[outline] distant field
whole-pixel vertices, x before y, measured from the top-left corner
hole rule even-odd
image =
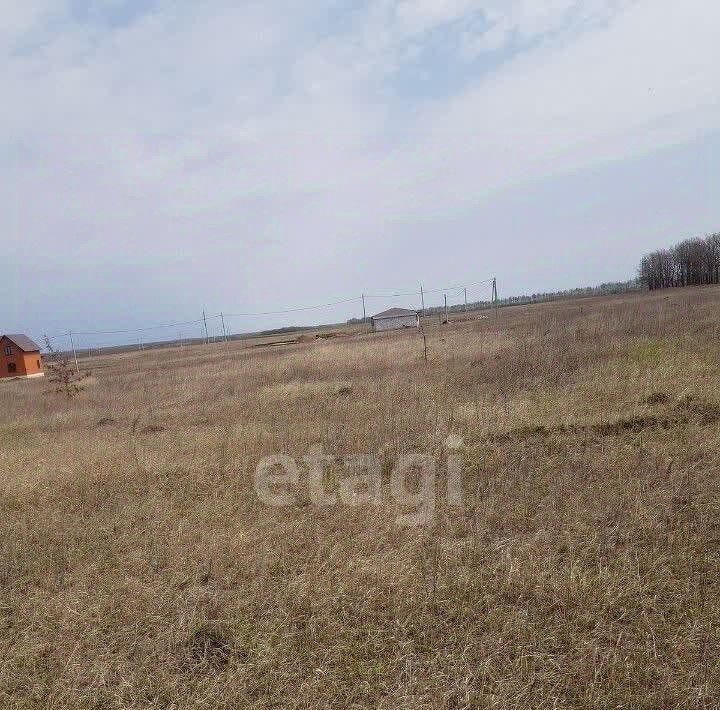
[[[0,709],[362,708],[460,710],[466,708],[718,708],[720,695],[720,287],[706,287],[513,307],[443,326],[427,319],[427,363],[419,333],[357,334],[257,349],[243,342],[126,353],[82,360],[92,372],[81,395],[68,402],[41,381],[0,383]],[[293,504],[275,508],[260,502],[254,483],[256,464],[264,456],[283,454],[299,460],[317,443],[334,456],[374,453],[381,462],[381,504],[315,506],[302,465]],[[445,499],[441,473],[434,512],[427,525],[401,526],[397,520],[407,511],[388,494],[391,472],[402,455],[418,451],[445,465],[452,450],[465,461],[461,505]],[[330,495],[340,489],[346,470],[332,462],[324,482]]]

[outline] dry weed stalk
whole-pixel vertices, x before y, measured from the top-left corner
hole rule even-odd
[[[65,354],[58,352],[53,346],[47,334],[44,338],[45,347],[47,352],[45,356],[48,381],[55,386],[54,393],[62,394],[69,400],[83,392],[83,388],[80,382],[84,379],[89,377],[90,373],[86,372],[80,373],[75,371],[70,364]]]

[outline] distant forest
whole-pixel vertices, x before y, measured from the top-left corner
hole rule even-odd
[[[558,291],[529,294],[498,299],[496,306],[500,307],[538,303],[575,298],[619,294],[642,290],[642,284],[636,279],[627,281],[603,283],[595,286],[581,287]],[[494,306],[490,300],[468,302],[467,307],[468,311],[489,310]],[[446,307],[442,306],[426,306],[423,312],[427,315],[434,315],[443,316]],[[466,308],[464,303],[448,303],[448,313],[463,313]],[[361,318],[348,319],[347,324],[351,325],[363,323]]]
[[[574,298],[620,294],[639,290],[641,286],[637,280],[633,279],[628,281],[610,282],[594,286],[578,287],[571,289],[549,292],[536,293],[529,295],[514,296],[506,298],[500,298],[497,302],[499,306],[506,306],[536,303]],[[472,304],[472,308],[491,308],[493,304],[487,300]],[[464,306],[456,306],[451,310],[462,310]],[[433,310],[441,311],[441,307]]]
[[[668,249],[657,250],[644,256],[641,261],[638,275],[641,283],[651,290],[662,288],[720,283],[720,233],[715,233],[702,238],[693,238],[687,239]]]
[[[631,281],[605,283],[594,286],[576,288],[551,292],[546,292],[499,298],[496,304],[500,307],[537,303],[574,298],[617,294],[640,290],[641,286],[636,279]],[[476,301],[468,304],[468,310],[483,310],[492,308],[492,301]],[[425,314],[444,314],[444,306],[437,306],[425,308]],[[448,306],[448,311],[452,313],[463,312],[466,307],[461,303],[457,303]]]

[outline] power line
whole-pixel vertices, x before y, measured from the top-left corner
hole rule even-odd
[[[203,319],[201,318],[196,320],[164,324],[124,330],[100,331],[91,331],[79,332],[73,331],[73,335],[81,335],[85,336],[94,335],[108,335],[129,334],[174,327],[198,324],[203,323]],[[218,316],[210,316],[213,317],[220,317]]]
[[[272,315],[280,315],[304,311],[314,310],[355,302],[361,302],[361,296],[358,297],[345,299],[318,305],[300,307],[283,309],[279,310],[253,313],[230,313],[224,314],[230,317],[256,317]]]
[[[461,285],[456,285],[432,289],[425,289],[421,286],[419,291],[397,292],[389,294],[366,294],[365,297],[370,298],[385,299],[398,297],[421,296],[431,293],[445,293],[453,291],[461,291],[466,288],[474,286],[492,283],[493,278],[480,281]]]
[[[70,331],[46,337],[50,340],[57,340],[70,337],[107,336],[137,334],[150,331],[189,326],[202,324],[207,332],[207,319],[217,319],[222,322],[224,317],[233,317],[248,318],[281,315],[318,310],[351,303],[362,303],[366,299],[388,299],[402,297],[420,296],[424,303],[424,295],[435,293],[445,293],[462,290],[474,286],[494,283],[492,278],[463,285],[449,286],[443,288],[425,289],[421,286],[419,291],[396,292],[389,294],[365,294],[356,297],[340,299],[322,304],[287,308],[270,311],[237,313],[222,313],[211,315],[203,313],[203,317],[198,319],[127,329],[84,331]]]

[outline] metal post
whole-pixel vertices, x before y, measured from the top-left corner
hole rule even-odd
[[[444,294],[444,301],[445,319],[445,323],[448,323],[448,313],[447,298],[447,294]]]
[[[209,340],[209,336],[208,331],[207,322],[205,310],[203,308],[203,318],[205,334],[205,344],[208,344]]]
[[[78,361],[77,354],[72,333],[72,332],[69,333],[71,345],[73,351],[74,361],[76,369],[76,373],[79,374],[79,366]]]
[[[222,314],[222,311],[220,314],[222,324],[223,338],[224,342],[228,341],[223,312]]]

